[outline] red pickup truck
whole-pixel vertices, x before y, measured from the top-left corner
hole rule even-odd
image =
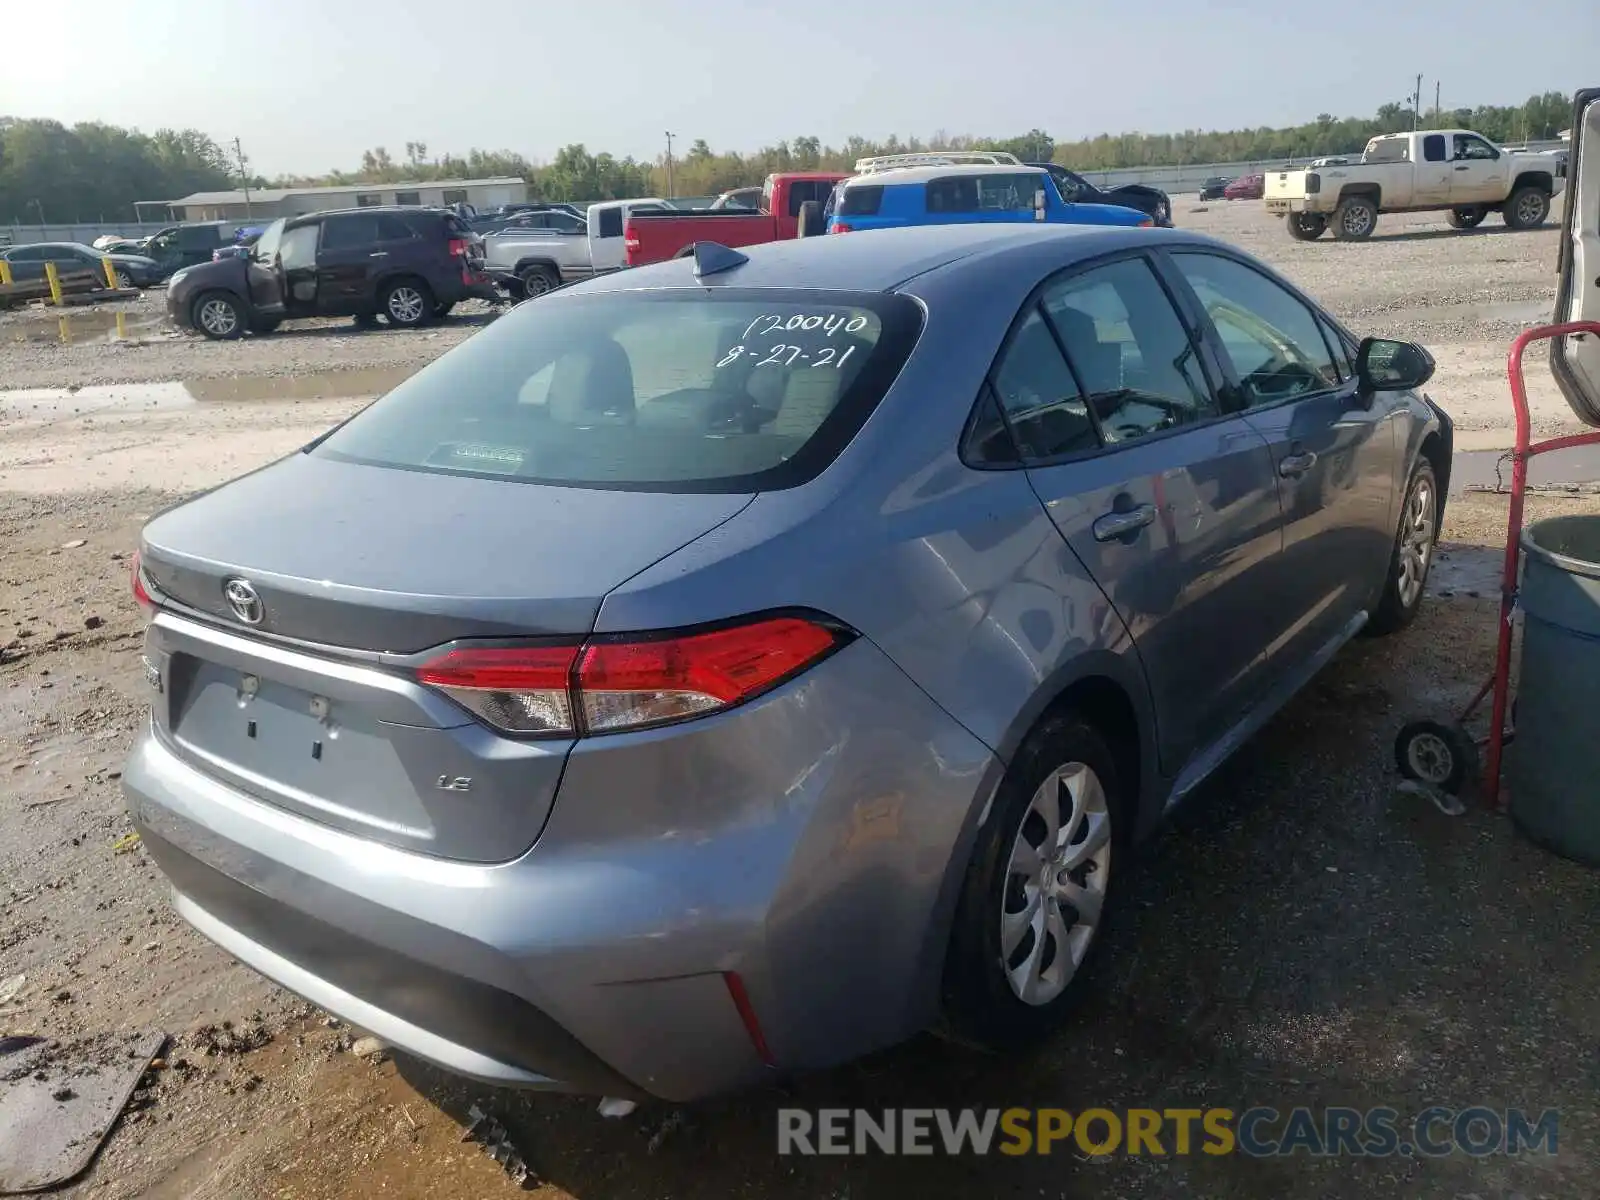
[[[696,241],[710,240],[733,248],[797,237],[802,206],[815,204],[811,220],[819,222],[815,232],[821,233],[820,216],[835,184],[849,175],[840,171],[770,174],[763,186],[760,212],[717,210],[680,210],[660,213],[630,212],[624,228],[627,266],[639,266],[674,258],[686,252]]]

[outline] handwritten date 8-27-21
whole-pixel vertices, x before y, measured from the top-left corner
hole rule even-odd
[[[779,343],[764,349],[735,345],[715,365],[720,368],[731,364],[748,355],[757,356],[756,367],[772,365],[788,367],[799,366],[842,368],[854,353],[856,346],[850,346],[843,349],[831,346],[809,349],[803,346]]]

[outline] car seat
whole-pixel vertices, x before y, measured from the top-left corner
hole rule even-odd
[[[633,424],[636,414],[636,403],[631,362],[624,348],[613,339],[604,339],[568,353],[557,361],[547,395],[547,411],[551,420],[572,425]]]

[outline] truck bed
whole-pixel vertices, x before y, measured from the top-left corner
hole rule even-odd
[[[629,266],[641,266],[670,259],[697,241],[715,241],[732,248],[778,240],[778,221],[772,213],[741,213],[725,211],[690,210],[673,213],[630,213],[625,226],[626,261]]]

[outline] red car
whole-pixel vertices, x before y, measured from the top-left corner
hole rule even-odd
[[[1262,199],[1264,194],[1264,174],[1252,174],[1240,177],[1227,184],[1223,192],[1225,199],[1229,200],[1246,199]]]

